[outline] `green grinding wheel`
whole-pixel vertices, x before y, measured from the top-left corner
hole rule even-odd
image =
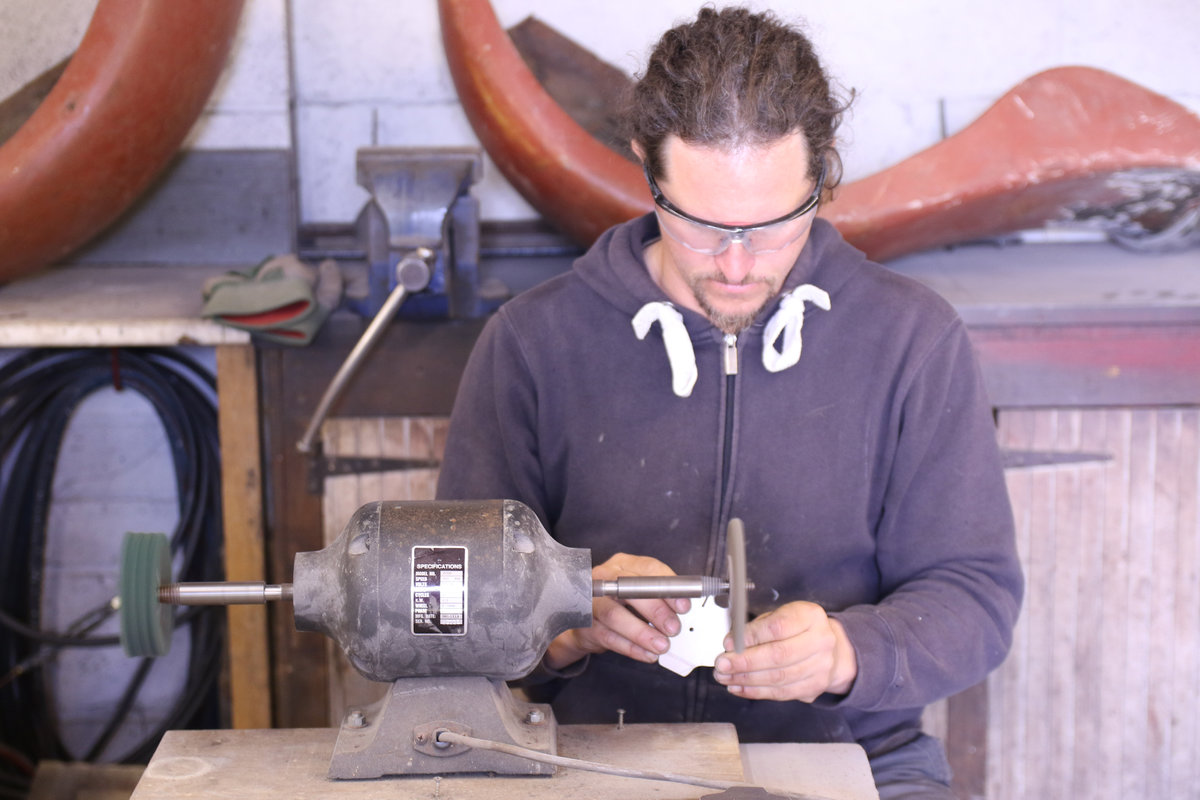
[[[125,654],[132,657],[151,656],[163,656],[169,651],[174,624],[172,607],[158,601],[158,587],[171,582],[171,558],[168,538],[162,533],[126,533],[122,546],[119,584],[120,598],[120,638]]]

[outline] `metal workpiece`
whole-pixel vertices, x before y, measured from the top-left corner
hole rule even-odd
[[[292,584],[269,585],[262,582],[191,582],[183,584],[167,584],[158,588],[158,602],[175,605],[251,605],[292,599]]]

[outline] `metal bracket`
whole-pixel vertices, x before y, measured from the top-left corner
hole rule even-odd
[[[1105,453],[1071,451],[1027,450],[1001,449],[1002,466],[1006,469],[1023,469],[1043,466],[1076,465],[1090,463],[1101,463],[1111,461],[1113,455]]]
[[[400,458],[384,457],[365,457],[325,456],[318,443],[308,455],[307,487],[310,494],[323,495],[324,479],[331,476],[367,474],[385,472],[436,469],[441,466],[441,461],[434,459]]]

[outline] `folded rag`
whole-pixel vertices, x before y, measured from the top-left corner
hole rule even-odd
[[[254,335],[271,341],[298,346],[309,344],[330,312],[341,302],[343,283],[340,271],[333,260],[327,259],[314,268],[306,264],[293,254],[269,257],[247,271],[232,271],[210,279],[204,286],[202,315],[224,325],[249,331]]]

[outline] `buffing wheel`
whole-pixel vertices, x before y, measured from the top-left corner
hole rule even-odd
[[[745,628],[747,619],[748,593],[746,565],[744,525],[740,519],[734,518],[729,523],[727,529],[727,567],[729,586],[729,605],[731,620],[731,632],[736,653],[744,650]]]
[[[168,538],[162,533],[127,533],[122,543],[121,568],[119,581],[120,601],[120,638],[125,653],[132,657],[165,655],[169,651],[174,627],[173,608],[158,601],[159,587],[171,582],[171,558]]]

